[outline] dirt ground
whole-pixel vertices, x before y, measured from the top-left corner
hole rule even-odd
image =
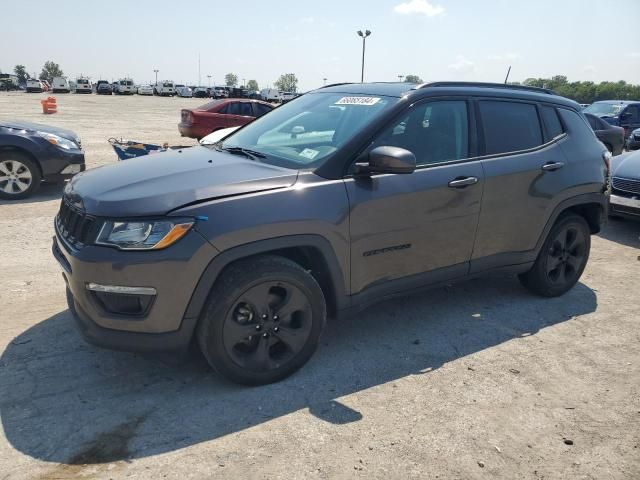
[[[52,222],[59,205],[60,188],[48,186],[30,200],[0,204],[0,245],[3,251],[0,281],[0,479],[119,478],[180,479],[228,478],[559,479],[640,479],[640,223],[614,220],[593,241],[591,259],[579,285],[560,299],[540,299],[525,292],[514,277],[501,275],[436,289],[421,295],[383,303],[345,322],[329,322],[320,350],[306,367],[284,382],[251,389],[232,385],[213,375],[199,356],[181,359],[107,351],[87,345],[76,331],[64,301],[64,282],[51,252]],[[39,94],[1,93],[0,119],[18,118],[67,127],[81,134],[89,168],[117,161],[106,139],[120,137],[153,142],[195,143],[178,137],[179,108],[204,103],[195,99],[58,95],[59,113],[48,117],[40,113]]]

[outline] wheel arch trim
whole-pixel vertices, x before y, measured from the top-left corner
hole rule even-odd
[[[224,251],[212,259],[202,274],[187,306],[184,318],[190,318],[199,317],[211,289],[225,267],[238,260],[256,255],[268,253],[289,248],[315,248],[320,252],[327,267],[331,281],[331,285],[337,309],[341,310],[348,307],[350,299],[347,293],[343,273],[334,250],[329,241],[318,235],[292,235],[257,241],[237,246]]]

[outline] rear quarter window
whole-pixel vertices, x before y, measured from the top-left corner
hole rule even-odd
[[[541,106],[540,110],[542,118],[546,131],[547,135],[547,139],[550,140],[564,133],[562,125],[560,121],[557,113],[556,108],[549,106]]]
[[[559,108],[558,111],[563,123],[566,127],[569,134],[578,143],[591,141],[595,138],[595,134],[586,121],[584,116],[580,115],[574,111],[564,108]]]
[[[485,154],[489,155],[513,152],[533,148],[543,144],[543,140],[541,128],[536,106],[532,104],[516,102],[483,100],[479,102],[480,113],[484,134]]]

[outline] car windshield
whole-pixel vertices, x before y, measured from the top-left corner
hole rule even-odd
[[[318,92],[300,97],[295,100],[273,110],[227,138],[217,146],[224,148],[241,148],[264,154],[263,162],[294,169],[315,168],[327,161],[337,150],[374,119],[396,102],[396,98],[380,96],[348,95],[338,93]]]
[[[613,117],[618,115],[623,107],[624,106],[619,104],[603,103],[594,103],[588,107],[583,110],[584,113],[590,113],[600,117],[605,116],[609,116]]]

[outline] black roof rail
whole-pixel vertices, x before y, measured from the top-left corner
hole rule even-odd
[[[434,87],[477,87],[492,88],[511,89],[528,91],[553,95],[557,95],[557,93],[551,89],[522,85],[507,84],[501,83],[479,82],[467,82],[445,81],[441,81],[439,82],[433,82],[421,84],[416,86],[415,89],[418,89]]]

